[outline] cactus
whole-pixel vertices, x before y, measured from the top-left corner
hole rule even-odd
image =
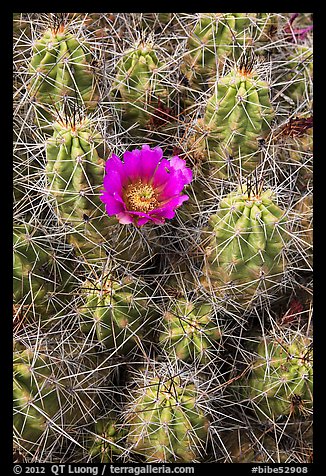
[[[171,26],[171,22],[173,25],[173,20],[174,18],[172,13],[142,13],[141,16],[141,25],[143,29],[153,30],[154,28],[154,31],[159,31],[166,28],[167,25]]]
[[[215,291],[226,304],[244,307],[250,307],[256,301],[268,297],[274,287],[280,279],[285,268],[284,250],[287,238],[286,221],[286,213],[273,202],[271,189],[260,193],[259,189],[254,190],[251,186],[246,189],[240,189],[227,195],[220,203],[218,212],[210,217],[209,224],[208,241],[206,245],[206,263],[203,269],[204,276],[203,281],[204,286]]]
[[[270,124],[274,113],[269,98],[269,88],[266,82],[259,80],[251,65],[240,63],[239,68],[220,78],[216,86],[214,93],[207,102],[203,119],[198,120],[195,126],[194,134],[190,138],[190,147],[194,156],[200,160],[208,162],[210,169],[220,177],[226,177],[241,173],[251,172],[257,165],[259,161],[260,140],[267,136],[270,131]]]
[[[221,332],[218,326],[214,321],[212,314],[212,308],[210,304],[206,303],[197,303],[189,302],[184,299],[179,299],[174,302],[164,314],[164,326],[159,336],[159,341],[163,348],[171,355],[172,359],[175,358],[185,361],[196,361],[204,363],[210,360],[209,354],[213,353],[214,347],[221,337]]]
[[[134,233],[127,227],[116,229],[117,219],[105,216],[104,207],[100,199],[100,192],[103,187],[104,166],[103,153],[103,141],[99,133],[94,130],[89,119],[83,116],[78,109],[72,109],[71,113],[67,114],[67,107],[64,117],[60,117],[54,125],[54,134],[47,140],[46,151],[47,162],[46,171],[48,186],[47,190],[55,199],[55,209],[60,221],[66,228],[68,242],[74,247],[76,254],[82,257],[88,263],[95,263],[106,262],[108,255],[114,250],[117,258],[129,261],[132,268],[134,262],[149,261],[148,248],[142,237]],[[149,240],[153,239],[154,231],[149,230],[143,234]]]
[[[32,227],[27,225],[17,225],[14,227],[13,242],[14,246],[13,281],[13,287],[14,309],[16,309],[17,315],[21,314],[26,317],[36,316],[45,318],[48,314],[54,311],[51,297],[54,292],[56,285],[53,274],[53,260],[49,253],[47,253],[42,245],[42,236],[36,234]]]
[[[94,361],[89,361],[85,356],[82,360],[76,356],[70,357],[71,365],[79,365],[79,375],[67,379],[64,369],[60,360],[60,355],[55,353],[50,354],[45,349],[39,348],[36,353],[30,348],[22,348],[16,345],[13,366],[14,432],[22,442],[25,450],[31,450],[41,444],[49,445],[60,433],[65,434],[73,429],[86,423],[90,417],[90,411],[94,405],[93,397],[86,392],[87,386],[96,385],[96,371],[87,369],[90,364],[94,365]],[[85,384],[83,372],[89,374]],[[77,401],[74,392],[78,395]],[[79,390],[83,388],[83,394]]]
[[[89,445],[90,447],[89,452],[93,460],[103,463],[112,463],[116,455],[122,454],[123,451],[122,442],[126,435],[126,431],[117,425],[117,415],[111,410],[105,417],[98,420],[94,426],[94,430],[89,438]]]
[[[266,48],[269,44],[273,45],[273,41],[277,36],[278,31],[280,22],[278,15],[270,13],[258,13],[255,15],[255,19],[252,23],[252,27],[254,30],[253,39],[253,43],[255,47],[255,51],[259,53],[261,47]]]
[[[232,463],[249,463],[253,462],[266,463],[284,463],[288,462],[289,455],[284,448],[279,448],[277,442],[273,439],[271,435],[258,432],[254,430],[252,435],[248,432],[239,429],[237,430],[233,430],[225,439],[226,446]]]
[[[60,216],[63,220],[78,224],[83,221],[84,215],[90,217],[96,213],[100,203],[98,196],[102,184],[104,172],[104,161],[99,155],[99,150],[102,140],[99,134],[93,130],[87,118],[77,118],[74,114],[63,119],[59,119],[53,126],[54,132],[52,137],[48,139],[46,146],[46,153],[47,161],[46,172],[49,185],[49,192],[56,197]]]
[[[313,54],[312,48],[301,45],[297,45],[289,51],[289,55],[286,59],[285,71],[280,78],[278,86],[284,95],[291,99],[296,104],[301,102],[306,98],[311,98],[313,66],[312,58]],[[310,103],[310,109],[311,107],[311,100]]]
[[[85,301],[78,309],[81,321],[81,327],[84,333],[95,334],[99,342],[106,346],[111,351],[120,354],[126,353],[136,346],[141,346],[145,338],[149,336],[155,315],[155,310],[150,306],[149,289],[140,281],[127,276],[120,280],[111,275],[107,275],[95,282],[87,282],[83,285],[82,292]]]
[[[313,18],[311,13],[24,13],[14,13],[13,45],[14,311],[14,461],[30,463],[180,463],[215,462],[308,463],[312,461],[312,367],[310,356],[313,300],[312,222],[313,182],[313,92],[312,88]]]
[[[64,17],[60,15],[54,18],[52,26],[43,33],[42,37],[37,40],[33,47],[33,55],[31,59],[29,70],[31,77],[29,84],[29,93],[34,98],[37,108],[37,122],[40,127],[44,126],[47,120],[51,121],[55,106],[59,108],[64,98],[74,98],[88,109],[93,110],[96,106],[99,99],[93,69],[91,65],[92,58],[88,46],[69,32],[69,28],[65,24]]]
[[[303,257],[305,262],[308,269],[312,269],[313,265],[313,197],[311,193],[307,193],[307,194],[301,197],[297,203],[294,208],[296,215],[296,219],[295,230],[298,235],[300,239],[299,245],[300,253]]]
[[[188,81],[191,87],[199,90],[203,89],[214,80],[218,72],[222,72],[228,63],[234,61],[238,60],[246,49],[251,48],[255,45],[255,51],[260,52],[259,48],[264,47],[271,41],[278,29],[278,16],[267,13],[200,13],[194,29],[191,31],[187,41],[187,52],[183,60],[181,71]]]
[[[125,127],[132,128],[130,132],[137,132],[141,129],[146,129],[151,128],[160,109],[169,108],[169,92],[167,86],[167,82],[164,78],[164,66],[158,58],[156,50],[150,41],[144,42],[140,41],[134,47],[125,51],[119,61],[116,68],[117,72],[112,86],[111,95],[115,102],[116,109],[122,113],[122,123]],[[167,114],[163,114],[162,124],[165,125],[169,118]]]
[[[70,115],[60,119],[53,125],[54,131],[52,137],[48,139],[46,147],[46,156],[47,160],[46,171],[48,186],[48,191],[56,200],[55,204],[60,221],[73,227],[73,232],[69,236],[70,243],[74,245],[77,252],[81,251],[87,255],[90,247],[92,253],[94,249],[94,243],[104,241],[113,230],[104,219],[99,196],[104,174],[104,161],[99,155],[102,141],[101,136],[92,129],[89,119],[77,116],[76,110]],[[100,255],[102,250],[95,247],[95,252],[99,251]],[[115,220],[110,220],[109,225],[114,224]]]
[[[202,410],[197,407],[197,390],[195,385],[187,382],[183,383],[179,376],[158,378],[154,376],[147,381],[145,385],[136,387],[131,398],[130,404],[127,410],[126,423],[128,430],[127,442],[133,452],[143,455],[148,462],[190,462],[200,457],[200,453],[204,449],[209,423]]]
[[[241,53],[241,47],[244,43],[244,30],[249,27],[250,21],[248,14],[240,13],[201,13],[193,30],[190,34],[187,41],[187,47],[188,51],[184,58],[184,62],[181,70],[192,86],[200,88],[201,84],[205,84],[208,79],[214,77],[218,68],[223,68],[227,56],[233,56],[235,60]]]
[[[290,335],[283,339],[276,336],[271,336],[258,343],[256,350],[256,357],[252,364],[252,370],[245,380],[239,384],[241,392],[252,406],[260,419],[276,419],[281,416],[307,415],[312,407],[313,399],[312,391],[313,387],[313,370],[311,344],[311,339],[302,335]]]

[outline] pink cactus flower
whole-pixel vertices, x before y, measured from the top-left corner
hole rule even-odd
[[[139,227],[149,222],[157,224],[163,224],[166,219],[172,219],[175,214],[175,210],[190,197],[182,193],[183,187],[192,181],[192,170],[186,167],[186,162],[177,156],[173,156],[170,160],[163,158],[163,150],[159,147],[151,148],[147,145],[143,145],[141,149],[135,149],[129,152],[125,152],[122,160],[114,154],[106,161],[106,174],[104,178],[104,189],[100,197],[105,206],[108,216],[116,216],[119,222],[123,224],[133,223]]]

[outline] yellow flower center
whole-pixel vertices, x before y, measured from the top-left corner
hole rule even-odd
[[[157,200],[155,191],[152,186],[148,184],[144,184],[140,181],[136,182],[138,183],[128,185],[125,194],[124,198],[128,209],[134,211],[147,213],[149,211],[157,208],[159,204]]]

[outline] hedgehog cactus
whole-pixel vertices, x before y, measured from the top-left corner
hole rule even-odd
[[[52,137],[48,139],[46,147],[46,155],[47,161],[46,170],[49,192],[56,200],[57,213],[61,222],[72,227],[73,232],[69,236],[70,243],[74,245],[76,251],[87,256],[94,251],[101,255],[105,254],[100,247],[94,247],[94,243],[100,243],[105,240],[103,232],[106,237],[112,233],[110,225],[115,223],[114,218],[108,221],[104,214],[99,196],[103,182],[104,170],[104,162],[99,153],[103,141],[100,135],[91,126],[89,119],[77,116],[76,110],[70,115],[60,119],[53,125],[54,131]]]
[[[304,99],[308,99],[308,108],[312,110],[312,104],[311,100],[313,67],[313,60],[312,62],[313,53],[312,48],[302,45],[295,45],[289,52],[289,57],[286,58],[286,73],[283,72],[279,80],[279,85],[278,87],[282,93],[288,98],[293,101],[294,105],[301,103]]]
[[[145,28],[149,29],[153,29],[156,31],[163,29],[168,25],[169,25],[174,22],[173,21],[173,14],[171,13],[142,13],[141,16],[141,25],[145,30]],[[137,17],[140,15],[136,13]]]
[[[307,193],[307,194],[301,197],[294,208],[296,215],[296,219],[295,228],[300,240],[300,246],[299,244],[300,253],[306,261],[306,266],[309,270],[313,265],[313,197],[311,193]]]
[[[155,49],[149,41],[145,42],[139,42],[132,48],[125,51],[119,61],[116,68],[117,72],[112,85],[111,96],[115,102],[116,109],[122,113],[122,124],[126,127],[136,128],[135,130],[152,128],[158,111],[168,107],[170,99],[170,95],[167,86],[167,81],[164,77],[164,65],[160,62]],[[169,119],[163,115],[163,124],[166,124]]]
[[[221,332],[218,326],[214,321],[212,306],[208,303],[197,303],[189,302],[184,299],[178,299],[164,314],[164,327],[161,332],[159,338],[159,342],[172,357],[185,361],[196,361],[204,363],[210,360],[209,354],[213,352],[214,348],[221,337]]]
[[[45,318],[53,309],[51,306],[51,297],[54,292],[56,284],[52,275],[52,266],[51,257],[44,249],[42,245],[42,238],[36,235],[32,227],[27,225],[15,225],[13,237],[14,250],[13,277],[13,290],[14,306],[17,310],[18,314],[29,315],[37,315]]]
[[[46,120],[51,120],[55,107],[60,107],[63,98],[74,98],[87,109],[92,110],[96,107],[99,98],[95,82],[94,72],[91,65],[92,57],[87,45],[82,42],[69,32],[63,18],[55,17],[53,26],[44,32],[41,38],[37,40],[33,46],[33,53],[29,70],[31,77],[29,84],[29,92],[36,102],[38,113],[39,126],[46,124]]]
[[[40,349],[35,354],[31,348],[22,349],[17,346],[14,354],[13,371],[14,427],[16,435],[23,443],[24,449],[29,449],[43,442],[49,445],[55,436],[63,432],[68,432],[75,426],[85,424],[90,417],[89,411],[94,407],[93,397],[87,394],[81,368],[79,376],[67,379],[62,368],[58,367],[60,360],[59,356],[52,356]],[[89,375],[87,385],[95,384],[95,373],[94,369]],[[74,391],[80,394],[79,402],[77,406],[74,396]],[[79,392],[83,388],[83,395]]]
[[[223,67],[227,56],[233,56],[235,60],[241,53],[241,47],[244,43],[244,31],[250,24],[250,20],[247,13],[201,13],[193,30],[188,37],[187,46],[187,50],[181,70],[192,86],[200,90],[202,86],[210,78],[214,78],[218,69]]]
[[[311,432],[305,432],[302,425],[312,426],[312,367],[310,356],[312,313],[312,202],[313,198],[312,73],[313,24],[310,13],[14,13],[13,48],[14,302],[14,458],[17,463],[120,463],[274,462],[307,463],[311,461]]]
[[[138,280],[129,277],[125,277],[121,280],[117,279],[110,275],[108,275],[93,283],[87,281],[83,287],[82,292],[85,302],[80,306],[78,310],[81,320],[81,327],[84,333],[95,334],[98,341],[104,345],[111,351],[120,354],[126,353],[137,346],[140,346],[143,341],[151,331],[152,322],[155,315],[154,309],[150,307],[150,299],[148,294],[149,290],[145,285]]]
[[[148,462],[190,462],[198,459],[204,450],[209,423],[202,410],[197,407],[197,390],[195,384],[182,382],[181,377],[153,377],[146,383],[144,387],[140,386],[134,390],[126,416],[126,424],[128,431],[127,442],[133,452],[143,455]]]
[[[287,453],[284,449],[279,447],[275,440],[269,434],[261,433],[257,431],[254,431],[252,436],[250,433],[243,430],[233,430],[226,438],[226,446],[233,463],[249,463],[253,462],[270,463],[286,463],[289,457]]]
[[[275,419],[282,416],[307,415],[312,408],[313,396],[313,372],[311,338],[300,335],[290,335],[286,338],[269,337],[258,343],[256,350],[256,357],[252,364],[252,370],[246,379],[239,384],[241,393],[247,398],[260,419]]]
[[[94,431],[89,439],[90,448],[89,452],[92,458],[97,461],[103,463],[112,463],[116,455],[122,454],[123,450],[122,441],[126,435],[126,431],[117,425],[117,415],[112,410],[109,414],[97,421],[94,426]]]
[[[255,300],[268,297],[273,288],[280,279],[285,268],[285,260],[283,254],[287,238],[286,219],[285,212],[273,202],[271,189],[261,193],[258,189],[254,190],[251,186],[246,189],[240,189],[227,195],[220,203],[218,212],[209,218],[208,242],[206,248],[206,263],[203,270],[204,274],[203,283],[208,289],[212,289],[226,304],[245,306],[251,306]]]
[[[103,141],[99,133],[92,129],[90,122],[86,117],[79,120],[74,114],[66,119],[59,119],[53,126],[54,132],[52,137],[48,139],[46,147],[47,164],[46,171],[49,184],[49,191],[56,197],[61,219],[80,222],[85,214],[91,216],[100,202],[96,198],[102,185],[104,172],[104,161],[99,155],[99,149]]]
[[[191,31],[187,41],[187,52],[181,67],[181,71],[193,88],[201,90],[205,88],[216,76],[217,72],[222,72],[228,63],[239,59],[245,50],[255,47],[258,55],[260,51],[259,48],[264,46],[271,41],[278,28],[278,16],[268,13],[200,13],[194,29]]]
[[[260,55],[260,47],[266,48],[269,44],[273,44],[273,40],[277,35],[280,23],[278,15],[270,13],[258,13],[250,15],[252,19],[251,29],[254,30],[252,35],[253,41],[253,46],[256,47],[255,50]]]
[[[250,65],[241,63],[239,68],[222,77],[216,85],[214,93],[207,102],[203,119],[198,119],[194,133],[190,140],[192,155],[203,161],[207,161],[212,172],[216,173],[218,177],[226,177],[241,173],[251,172],[259,162],[259,156],[260,140],[264,139],[270,131],[270,125],[274,114],[269,97],[269,86],[265,81],[261,81]]]
[[[125,227],[117,229],[115,225],[119,222],[113,217],[107,217],[100,196],[103,186],[105,163],[103,159],[103,140],[100,135],[91,125],[90,119],[83,117],[79,110],[65,108],[65,117],[59,119],[54,125],[54,134],[47,140],[46,151],[47,162],[46,169],[48,191],[55,199],[55,209],[60,222],[65,225],[68,232],[67,239],[74,248],[76,254],[80,256],[88,263],[105,263],[109,254],[114,250],[116,257],[128,261],[130,266],[139,267],[139,262],[143,261],[148,262],[150,258],[146,244],[142,238]],[[154,230],[147,230],[142,235],[150,241],[154,235]]]
[[[60,417],[60,405],[56,391],[56,384],[51,381],[52,369],[40,354],[35,361],[34,355],[30,351],[26,350],[14,357],[14,405],[16,409],[14,416],[14,429],[27,441],[32,442],[36,442],[46,430],[50,422],[56,414]],[[32,370],[29,366],[33,364]]]

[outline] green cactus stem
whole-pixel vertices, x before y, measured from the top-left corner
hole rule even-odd
[[[257,346],[251,372],[239,385],[241,394],[246,398],[258,416],[260,420],[275,419],[282,416],[293,417],[297,415],[308,415],[313,403],[313,371],[311,339],[298,333],[284,338],[270,337],[262,340]]]
[[[97,105],[99,97],[93,68],[91,65],[92,57],[88,46],[69,32],[68,28],[61,19],[57,18],[52,26],[44,32],[41,38],[34,43],[32,57],[29,68],[29,72],[31,76],[29,83],[29,92],[35,101],[37,113],[36,120],[40,127],[46,125],[47,120],[52,121],[52,115],[55,111],[55,106],[59,108],[65,98],[74,98],[88,110],[94,110]]]
[[[90,282],[86,282],[82,289],[83,303],[78,309],[81,321],[81,327],[83,331],[89,335],[94,334],[99,342],[105,346],[111,351],[120,354],[124,354],[138,346],[140,348],[144,340],[148,339],[152,330],[153,320],[155,317],[155,310],[150,304],[149,288],[139,281],[130,277],[125,277],[120,280],[110,275],[108,275],[94,283]]]
[[[156,50],[150,41],[145,42],[139,42],[132,48],[125,51],[119,60],[116,68],[117,72],[112,87],[111,96],[114,100],[116,109],[122,114],[122,124],[127,128],[131,127],[130,133],[138,133],[140,129],[155,129],[156,121],[162,122],[163,126],[170,122],[169,108],[171,91],[165,78],[165,68],[159,59]]]
[[[195,361],[203,363],[208,362],[217,342],[221,337],[221,332],[218,326],[214,321],[212,306],[208,303],[204,303],[200,302],[196,303],[190,302],[184,299],[179,299],[174,302],[164,314],[164,325],[160,333],[159,338],[160,345],[165,349],[172,358],[176,358],[187,362],[191,362]]]
[[[269,86],[265,81],[261,81],[253,70],[251,64],[244,62],[235,70],[222,77],[216,85],[214,93],[207,102],[203,119],[198,120],[195,125],[194,134],[190,138],[190,147],[191,153],[195,158],[208,163],[211,171],[219,177],[224,178],[238,174],[250,173],[259,164],[259,155],[260,141],[266,137],[270,131],[270,126],[274,113],[269,97]]]
[[[214,291],[225,303],[249,307],[259,298],[263,300],[270,297],[274,287],[280,281],[286,265],[284,250],[288,238],[286,213],[274,203],[271,190],[261,191],[257,188],[257,184],[253,188],[248,181],[248,186],[231,193],[221,200],[218,212],[209,218],[209,228],[206,249],[206,263],[203,269],[204,276],[203,281],[204,286]]]
[[[193,383],[182,383],[180,377],[161,378],[153,377],[142,387],[135,388],[133,394],[134,399],[130,403],[130,407],[126,417],[126,423],[129,430],[127,440],[133,452],[143,455],[147,462],[181,462],[185,463],[196,461],[200,458],[200,454],[204,451],[209,423],[202,410],[197,407],[197,389]]]

